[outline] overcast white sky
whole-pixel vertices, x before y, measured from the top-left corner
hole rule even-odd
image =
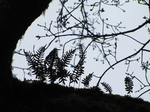
[[[137,1],[132,1],[127,4],[122,6],[121,8],[125,10],[127,12],[124,12],[120,9],[115,7],[110,6],[106,6],[104,7],[106,11],[102,14],[103,19],[104,18],[109,18],[109,23],[115,25],[122,21],[122,26],[127,28],[124,30],[135,28],[139,25],[146,21],[142,18],[145,16],[149,17],[148,7],[146,6],[137,4]],[[16,51],[20,49],[24,49],[27,51],[32,51],[33,47],[34,44],[36,48],[36,49],[50,42],[51,38],[44,38],[39,40],[34,36],[41,35],[45,35],[45,31],[41,28],[36,25],[39,24],[44,25],[45,21],[48,25],[49,24],[51,20],[55,21],[57,16],[56,10],[57,11],[59,6],[57,0],[54,0],[47,11],[46,12],[44,16],[43,15],[36,19],[28,29],[23,37],[18,43],[16,50]],[[116,94],[125,95],[126,93],[124,87],[125,89],[124,82],[124,78],[126,75],[125,73],[127,68],[124,64],[124,62],[121,63],[117,65],[116,65],[114,70],[109,70],[106,74],[102,80],[102,82],[106,82],[112,86],[113,92],[111,93]],[[101,61],[95,61],[93,58],[98,56],[98,51],[93,51],[91,47],[88,51],[86,63],[85,74],[87,75],[90,73],[94,72],[95,75],[99,76],[107,69],[108,65],[104,63],[103,65]],[[133,41],[132,41],[126,37],[122,36],[121,36],[117,39],[119,39],[118,43],[117,56],[118,60],[123,58],[128,55],[134,52],[140,48],[141,46]],[[138,38],[140,41],[145,42],[149,39],[149,35],[147,31],[147,27],[144,27],[144,28],[135,33],[130,34],[135,38]],[[27,63],[25,57],[17,54],[16,55],[15,53],[14,58],[13,66],[17,67],[28,68]],[[129,70],[129,73],[132,73],[134,70],[134,74],[138,77],[143,78],[143,80],[145,80],[143,76],[144,75],[142,71],[141,70],[139,63],[135,62],[134,62]],[[24,72],[20,69],[14,68],[13,72],[14,72],[19,79],[23,80],[24,76]],[[150,92],[141,97],[145,100],[150,101]],[[52,48],[60,46],[56,43],[55,43],[48,49],[50,50],[46,52],[50,52]],[[90,85],[96,85],[98,79],[94,78],[93,79]],[[140,88],[139,84],[136,84],[136,80],[135,82],[134,91],[138,90]],[[145,59],[148,59],[150,55],[149,54],[145,56]],[[133,93],[132,96],[136,96],[140,93]],[[150,50],[150,45],[146,47]],[[26,75],[25,75],[26,78],[30,76]],[[71,47],[71,44],[67,45]],[[60,40],[63,42],[63,39]],[[25,71],[26,73],[29,71]]]

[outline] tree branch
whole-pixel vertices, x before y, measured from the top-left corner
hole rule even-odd
[[[126,31],[118,33],[107,34],[103,35],[98,35],[95,37],[99,38],[103,37],[116,36],[125,34],[133,32],[137,30],[138,30],[144,26],[148,23],[150,23],[150,19],[147,20],[142,24],[138,26],[138,27],[131,30]]]
[[[96,35],[90,32],[91,34],[92,35],[88,35],[74,34],[64,34],[55,36],[56,38],[60,37],[69,36],[77,36],[85,38],[91,38],[95,37],[96,39],[99,38],[104,37],[102,38],[106,37],[111,37],[109,36],[113,37],[111,36],[125,35],[125,34],[133,32],[138,30],[147,24],[150,23],[150,19],[147,20],[142,24],[138,26],[138,27],[131,30],[126,31],[117,33],[106,34],[98,35],[96,33]],[[49,36],[49,37],[54,35],[47,35],[45,36]],[[89,32],[87,29],[88,28],[83,28],[86,30]],[[72,26],[71,28],[73,28]],[[108,38],[104,38],[106,39]]]
[[[138,98],[141,97],[141,96],[149,91],[150,91],[150,89],[149,89],[145,91],[138,96]]]
[[[98,81],[97,86],[98,87],[100,82],[102,78],[109,69],[110,69],[119,63],[123,61],[136,55],[150,42],[150,38],[138,51],[120,60],[115,63],[105,70],[103,74],[101,76]]]

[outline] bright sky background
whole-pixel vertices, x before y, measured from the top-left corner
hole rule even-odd
[[[138,27],[138,25],[142,24],[145,20],[143,18],[144,16],[149,17],[148,7],[144,5],[141,5],[137,4],[137,1],[132,1],[122,6],[121,8],[125,10],[127,12],[123,12],[121,9],[114,7],[110,6],[106,6],[104,7],[106,11],[102,14],[102,18],[109,18],[108,22],[115,25],[119,23],[120,22],[122,22],[122,26],[127,28],[123,30],[126,30]],[[58,0],[54,0],[47,11],[46,12],[44,16],[42,15],[34,21],[30,27],[28,29],[23,37],[18,43],[16,50],[17,51],[21,49],[25,49],[27,51],[31,51],[33,50],[33,46],[34,44],[36,49],[49,43],[51,39],[52,38],[44,38],[39,40],[35,37],[38,35],[45,35],[45,30],[44,32],[43,28],[37,26],[37,24],[45,25],[44,24],[46,23],[48,27],[51,20],[55,21],[57,16],[56,12],[60,6],[59,4],[58,6]],[[124,62],[120,63],[121,64],[116,65],[114,70],[109,70],[105,75],[102,80],[102,82],[106,82],[112,86],[113,92],[111,93],[116,94],[124,95],[127,93],[124,88],[125,88],[124,83],[124,79],[126,75],[125,73],[127,68],[128,67],[124,65]],[[94,75],[99,76],[108,68],[108,64],[102,64],[102,62],[100,61],[96,61],[93,59],[98,56],[99,52],[97,50],[93,51],[92,48],[90,48],[87,55],[85,71],[85,75],[87,75],[90,73],[94,72]],[[121,36],[117,39],[119,39],[118,43],[117,56],[118,60],[123,58],[134,52],[140,48],[141,46],[130,39],[124,36]],[[140,41],[145,42],[149,39],[149,35],[147,31],[147,27],[145,27],[138,31],[138,32],[130,34],[135,38],[138,38]],[[26,68],[28,67],[27,64],[25,57],[17,54],[15,54],[14,57],[13,66],[17,67]],[[140,66],[138,62],[133,62],[129,69],[128,73],[132,73],[134,70],[134,75],[143,79],[144,81],[143,73]],[[24,78],[24,72],[28,73],[28,71],[24,71],[20,69],[14,68],[13,71],[19,79],[23,80]],[[141,97],[145,100],[150,101],[150,92],[149,92]],[[59,47],[58,43],[55,43],[46,51],[49,52],[55,47],[59,48]],[[97,79],[93,77],[92,82],[91,80],[90,86],[92,86],[96,85],[98,79]],[[138,83],[137,85],[135,80],[134,86],[135,84],[133,91],[137,91],[140,87]],[[138,93],[134,93],[130,95],[133,96],[137,96],[140,94]],[[148,53],[148,55],[145,56],[145,60],[146,59],[150,58]],[[61,42],[65,41],[66,38],[61,38]],[[25,78],[31,78],[26,73]],[[68,44],[67,49],[69,46],[71,50],[71,48],[72,44]],[[146,47],[150,49],[150,45]],[[87,40],[86,39],[85,43],[89,41]],[[149,89],[147,88],[148,89],[143,89],[145,90]],[[78,85],[75,86],[78,87]]]

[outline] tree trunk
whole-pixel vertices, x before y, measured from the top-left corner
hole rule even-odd
[[[0,41],[0,92],[9,90],[11,88],[12,80],[12,76],[11,67],[13,52],[19,39],[20,39],[27,29],[36,18],[41,15],[41,13],[47,9],[48,5],[52,0],[0,0]]]

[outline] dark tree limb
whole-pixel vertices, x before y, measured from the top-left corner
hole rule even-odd
[[[0,91],[4,91],[6,94],[5,90],[8,90],[8,88],[11,88],[12,78],[11,66],[13,53],[17,43],[19,39],[21,39],[27,29],[35,19],[39,16],[47,9],[49,4],[52,0],[0,0],[0,39],[1,37],[0,44],[0,51],[1,55],[0,60]]]

